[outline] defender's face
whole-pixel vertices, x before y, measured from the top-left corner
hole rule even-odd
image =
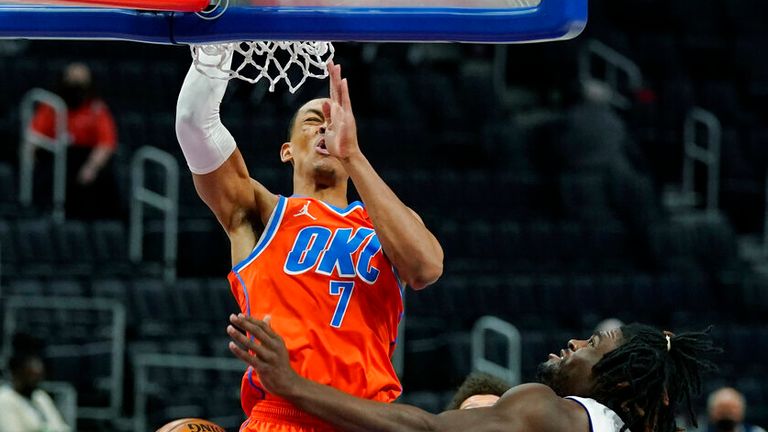
[[[292,128],[291,140],[283,145],[281,156],[283,162],[293,162],[295,170],[301,173],[306,173],[313,175],[319,172],[327,175],[342,176],[346,177],[346,173],[338,160],[330,155],[326,147],[325,142],[328,121],[323,113],[323,103],[330,99],[316,99],[307,103],[298,110]]]
[[[608,331],[596,333],[587,340],[581,340],[573,339],[568,342],[568,347],[560,350],[560,354],[549,354],[549,359],[538,366],[538,375],[540,382],[550,387],[561,397],[570,396],[576,396],[589,397],[594,384],[594,378],[592,374],[592,368],[602,359],[604,355],[618,347],[622,340],[622,334],[620,328]]]

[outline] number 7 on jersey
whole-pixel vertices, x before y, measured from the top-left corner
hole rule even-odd
[[[354,281],[330,281],[330,295],[336,296],[340,296],[334,314],[330,323],[330,326],[336,328],[340,328],[343,322],[344,317],[348,308],[350,299],[354,290]]]

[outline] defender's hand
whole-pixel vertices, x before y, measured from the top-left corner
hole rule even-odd
[[[229,342],[229,348],[233,354],[254,368],[266,390],[271,393],[283,397],[292,393],[300,383],[302,378],[294,372],[290,365],[288,351],[282,338],[271,328],[268,317],[264,320],[260,320],[240,314],[230,316],[231,323],[246,331],[256,339],[252,340],[231,325],[227,327],[227,331],[233,342]]]
[[[351,104],[347,80],[341,78],[341,67],[331,61],[327,64],[330,77],[330,102],[323,103],[323,113],[328,123],[325,139],[328,152],[333,156],[343,161],[347,160],[352,156],[360,151],[357,139],[356,124]]]

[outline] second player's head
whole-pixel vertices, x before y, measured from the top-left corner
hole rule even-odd
[[[495,404],[499,399],[511,386],[503,380],[494,376],[480,372],[472,372],[461,385],[446,408],[447,410],[462,409],[468,409],[491,406]]]
[[[281,146],[281,160],[286,163],[291,163],[294,169],[294,182],[299,179],[312,182],[321,187],[334,187],[340,184],[347,185],[348,175],[338,159],[330,155],[325,145],[325,138],[328,125],[328,121],[323,114],[323,104],[330,99],[312,99],[297,110],[289,125],[287,141]]]
[[[592,398],[611,408],[623,419],[631,431],[676,431],[674,413],[677,408],[683,406],[688,409],[693,421],[691,398],[700,392],[702,372],[715,368],[708,358],[716,351],[708,332],[693,332],[674,335],[643,324],[630,324],[611,331],[597,333],[587,340],[569,340],[567,348],[561,350],[560,355],[550,354],[549,360],[539,366],[539,380],[549,386],[560,396],[579,396]]]

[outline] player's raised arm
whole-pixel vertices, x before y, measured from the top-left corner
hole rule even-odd
[[[251,224],[254,220],[266,221],[277,201],[277,197],[251,178],[233,137],[222,123],[219,114],[220,105],[227,87],[228,80],[210,78],[198,71],[194,64],[190,67],[181,89],[177,105],[176,128],[177,137],[189,167],[194,176],[194,181],[198,194],[211,209],[229,236],[232,243],[232,262],[238,262],[246,257],[256,242],[256,234]],[[225,62],[232,63],[231,50]]]
[[[421,289],[434,282],[441,276],[443,268],[443,250],[435,237],[427,228],[417,214],[403,204],[395,194],[379,176],[359,148],[354,115],[352,109],[347,80],[341,78],[341,67],[330,62],[329,65],[331,101],[324,104],[323,108],[325,117],[328,121],[328,130],[326,134],[326,143],[329,153],[339,159],[352,180],[366,207],[382,245],[384,251],[398,272],[401,279],[414,289]]]

